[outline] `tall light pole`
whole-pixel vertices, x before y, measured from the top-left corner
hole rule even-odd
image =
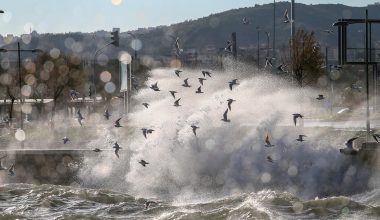
[[[274,63],[276,63],[276,48],[275,37],[276,33],[275,35],[276,31],[275,33],[276,25],[276,18],[275,14],[276,10],[275,4],[275,0],[273,2],[273,47],[272,45],[273,56],[274,60],[273,58]]]
[[[293,39],[295,32],[295,0],[291,0],[291,22],[290,20],[291,26],[291,39]]]
[[[30,52],[34,53],[38,52],[42,52],[42,50],[38,49],[21,49],[20,46],[20,42],[17,42],[17,50],[11,50],[3,48],[0,48],[0,52],[6,53],[7,52],[17,52],[18,56],[18,69],[19,81],[20,97],[20,105],[24,104],[23,103],[23,99],[21,91],[22,87],[22,83],[21,64],[21,52]],[[20,111],[20,129],[23,130],[23,113],[24,112]],[[23,146],[23,140],[22,142],[22,148]]]
[[[256,27],[257,33],[257,65],[259,69],[260,67],[260,33],[261,29],[260,27]]]
[[[369,96],[369,60],[368,51],[369,53],[368,42],[369,38],[368,33],[368,25],[369,27],[368,18],[368,9],[366,10],[365,25],[365,53],[366,79],[366,134],[367,132],[366,138],[366,142],[368,142],[370,133],[370,115]]]

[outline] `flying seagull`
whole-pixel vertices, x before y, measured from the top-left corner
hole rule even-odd
[[[156,83],[151,85],[150,88],[155,91],[160,91],[160,89],[158,87],[158,82],[156,82]]]
[[[147,138],[147,134],[152,134],[154,130],[152,129],[143,128],[141,129],[143,133],[143,135],[146,139]]]
[[[109,118],[111,115],[109,113],[108,108],[107,108],[104,113],[105,114],[103,114],[106,119],[109,120]]]
[[[281,72],[282,73],[288,73],[288,71],[286,69],[286,65],[284,64],[280,64],[277,68],[277,70]]]
[[[268,133],[265,139],[265,147],[273,147],[276,145],[272,145],[269,139],[269,135]]]
[[[228,104],[227,102],[228,106],[228,108],[231,112],[232,108],[231,110],[231,104],[235,101],[237,100],[235,100],[230,98],[227,100]]]
[[[300,142],[306,141],[302,138],[304,137],[308,137],[305,135],[299,135],[298,139],[295,139]]]
[[[228,110],[227,108],[223,115],[223,118],[221,120],[225,122],[230,122],[230,119],[227,118]]]
[[[147,103],[142,103],[142,105],[146,108],[150,107],[149,106],[149,104]]]
[[[188,79],[187,77],[184,81],[184,84],[181,85],[184,87],[191,87],[188,83]]]
[[[372,135],[376,142],[379,143],[379,141],[380,135],[378,134],[374,134]]]
[[[179,101],[182,99],[181,98],[177,99],[174,103],[174,106],[177,107],[181,106],[179,103]]]
[[[98,148],[94,148],[96,149],[93,149],[93,151],[98,153],[103,151]]]
[[[176,96],[175,98],[175,93],[178,93],[175,91],[169,91],[175,100]]]
[[[119,154],[118,153],[120,149],[122,149],[116,141],[115,144],[114,143],[113,148],[115,148],[115,152],[114,150],[116,156],[119,158]]]
[[[266,159],[268,162],[273,163],[274,163],[273,159],[269,156],[267,156]]]
[[[246,25],[250,24],[250,21],[245,17],[244,16],[242,20],[244,25]]]
[[[144,167],[148,164],[150,164],[144,160],[140,160],[139,163]]]
[[[266,57],[265,60],[265,67],[263,68],[267,68],[269,65],[269,67],[273,67],[272,60],[275,58]]]
[[[350,86],[351,90],[355,90],[359,92],[361,92],[362,87],[358,86],[357,84],[353,83],[352,85],[351,83],[351,88]]]
[[[333,34],[334,32],[334,31],[330,29],[326,29],[322,31],[328,34]]]
[[[8,175],[10,176],[14,176],[15,174],[14,170],[15,172],[15,164],[12,164],[10,168],[8,170]]]
[[[293,120],[296,127],[297,119],[298,118],[303,118],[303,115],[302,115],[298,113],[294,113],[293,116]]]
[[[201,90],[201,86],[200,85],[195,93],[199,93],[197,94],[203,93]]]
[[[115,121],[114,126],[117,128],[122,127],[120,124],[120,122],[121,118],[119,118]]]
[[[203,76],[206,77],[206,75],[211,78],[211,72],[207,71],[202,71]]]
[[[340,152],[341,153],[347,155],[354,155],[358,153],[358,151],[353,148],[353,141],[357,139],[359,137],[355,137],[350,139],[345,143],[346,147],[347,148],[343,148],[339,150]]]
[[[179,77],[180,77],[180,73],[183,71],[180,70],[175,70],[175,74]]]
[[[191,125],[192,130],[195,136],[197,135],[196,132],[196,130],[200,127],[194,126],[196,125]]]
[[[232,89],[234,85],[239,85],[239,83],[237,83],[237,80],[239,79],[234,79],[231,81],[227,83],[229,83],[229,87],[232,92]]]
[[[84,119],[80,111],[80,109],[78,109],[77,114],[77,119],[80,125],[82,126],[82,120]]]
[[[69,138],[65,136],[63,139],[62,139],[64,144],[65,144],[69,141],[71,140]]]
[[[1,160],[5,158],[6,157],[8,156],[6,155],[0,158],[0,172],[2,170],[7,170],[7,168],[3,166],[2,167],[2,163]]]
[[[203,86],[203,81],[207,79],[205,78],[198,78],[199,81],[202,86]]]
[[[290,22],[288,10],[287,8],[284,13],[283,18],[284,19],[283,22],[285,23],[289,23]]]
[[[319,94],[317,98],[315,99],[320,100],[326,99],[325,98],[323,94]]]
[[[228,52],[232,52],[232,42],[231,41],[227,41],[227,45],[225,49],[224,50]]]

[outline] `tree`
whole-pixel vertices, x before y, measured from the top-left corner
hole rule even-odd
[[[56,109],[60,104],[63,104],[70,100],[70,90],[80,91],[84,91],[85,84],[87,79],[87,77],[83,70],[80,59],[74,55],[70,56],[60,55],[57,57],[52,57],[48,54],[42,54],[37,61],[37,65],[41,71],[36,74],[39,84],[35,90],[36,96],[45,95],[45,98],[53,98],[53,105],[51,111],[51,126],[54,126],[53,122]]]
[[[318,79],[322,76],[323,72],[322,66],[324,62],[323,57],[320,51],[320,47],[319,47],[314,35],[314,32],[308,32],[302,29],[299,29],[294,36],[290,41],[290,58],[290,64],[292,72],[292,76],[297,82],[301,87],[308,85],[312,85],[316,83]]]
[[[10,105],[8,109],[8,126],[11,126],[13,117],[14,105],[16,99],[20,97],[20,91],[17,78],[18,73],[17,72],[14,68],[7,68],[5,73],[2,73],[0,77],[0,82],[2,90],[2,93],[1,97],[5,100],[9,98],[11,102]],[[6,103],[6,101],[3,102]]]

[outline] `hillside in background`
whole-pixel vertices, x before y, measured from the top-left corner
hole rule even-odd
[[[156,58],[162,56],[173,56],[173,40],[171,36],[179,36],[181,45],[184,50],[194,49],[202,53],[203,48],[224,48],[232,32],[237,32],[238,47],[248,47],[255,48],[257,44],[257,26],[263,30],[260,37],[261,47],[267,47],[267,41],[264,31],[273,32],[273,3],[231,10],[201,18],[167,26],[162,26],[151,28],[142,28],[131,32],[135,34],[142,42],[143,46],[138,55],[148,55]],[[365,7],[351,7],[339,4],[328,4],[314,5],[296,4],[296,27],[314,31],[322,46],[327,44],[331,47],[335,47],[337,39],[336,28],[331,25],[340,18],[364,18],[365,12]],[[105,31],[99,31],[94,33],[38,34],[34,32],[31,39],[24,37],[23,41],[27,43],[23,48],[39,48],[46,50],[57,48],[66,53],[80,54],[83,59],[91,59],[95,50],[110,41],[110,33]],[[276,7],[276,47],[287,46],[290,36],[290,24],[283,23],[283,14],[286,9],[290,10],[290,2],[277,2]],[[126,30],[121,30],[120,49],[112,46],[105,49],[104,53],[111,57],[116,56],[116,52],[125,50],[132,53],[131,43],[132,37],[128,35]],[[363,47],[363,35],[364,25],[354,25],[349,31],[348,47]],[[368,6],[370,18],[380,19],[380,5],[376,4]],[[373,27],[374,34],[372,39],[376,47],[379,40],[380,31],[378,27]],[[242,21],[243,17],[250,19],[250,24],[244,25]],[[335,34],[329,35],[322,30],[332,29]],[[13,41],[8,37],[3,37],[3,43]],[[269,42],[272,47],[272,35]]]

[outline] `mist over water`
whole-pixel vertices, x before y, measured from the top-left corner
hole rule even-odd
[[[332,195],[351,195],[355,193],[377,188],[379,183],[378,168],[363,167],[359,161],[351,157],[340,154],[338,149],[344,147],[344,142],[349,138],[345,133],[328,134],[332,130],[322,129],[308,129],[293,125],[292,113],[302,113],[307,118],[316,113],[326,111],[316,99],[318,91],[306,88],[295,88],[286,79],[247,68],[242,68],[238,70],[212,71],[212,78],[207,78],[202,87],[203,94],[195,94],[196,90],[199,86],[198,77],[203,77],[200,70],[184,69],[179,79],[174,73],[174,69],[156,69],[152,71],[148,86],[156,82],[161,91],[156,92],[148,87],[139,91],[133,98],[135,105],[128,117],[121,120],[125,130],[105,129],[99,136],[99,140],[92,141],[91,146],[110,148],[112,141],[117,141],[122,148],[120,161],[111,153],[103,154],[94,160],[90,158],[85,161],[86,166],[82,171],[81,179],[89,186],[98,186],[126,191],[134,196],[161,198],[210,198],[244,192],[255,192],[266,189],[285,191],[304,198],[310,198]],[[232,111],[228,112],[229,124],[221,121],[223,113],[227,108],[228,97],[237,100],[232,105]],[[170,95],[169,90],[177,91],[176,97],[181,99],[179,108],[173,106],[175,99]],[[227,83],[236,77],[240,84],[230,91]],[[140,128],[150,128],[156,130],[145,139]],[[264,139],[268,132],[274,148],[264,147]],[[295,140],[299,134],[306,134],[306,142],[300,143]],[[181,86],[185,78],[189,78],[190,89]],[[196,137],[192,132],[191,125],[199,126]],[[150,163],[144,168],[138,163],[142,159]],[[148,110],[140,104],[145,102],[150,104]],[[274,159],[274,164],[266,160],[267,155]]]

